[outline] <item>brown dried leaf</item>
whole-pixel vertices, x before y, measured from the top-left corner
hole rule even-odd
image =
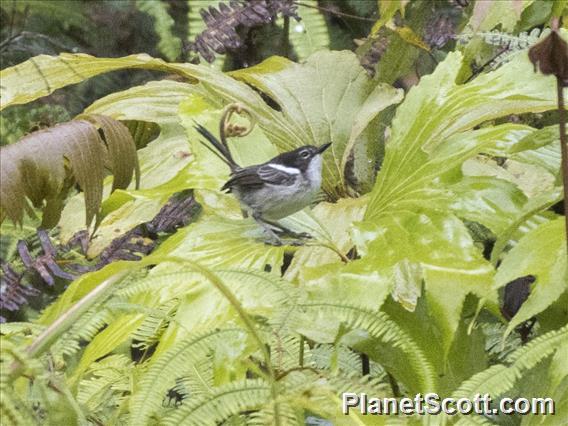
[[[536,72],[537,67],[544,75],[554,75],[561,79],[565,86],[568,82],[568,45],[560,36],[557,31],[552,31],[546,38],[529,49],[529,58],[534,65]]]
[[[139,174],[134,141],[125,126],[111,118],[100,116],[87,116],[82,119],[58,125],[54,127],[29,134],[16,143],[0,149],[0,178],[2,182],[0,189],[0,222],[7,217],[16,223],[20,223],[25,210],[27,197],[36,208],[43,208],[43,227],[47,228],[55,226],[59,219],[65,196],[75,181],[84,192],[86,208],[86,224],[89,225],[100,207],[102,196],[103,180],[105,176],[105,163],[109,164],[115,176],[113,188],[124,188],[130,183],[133,171],[136,170],[137,181]],[[102,130],[104,141],[99,134],[97,126]]]

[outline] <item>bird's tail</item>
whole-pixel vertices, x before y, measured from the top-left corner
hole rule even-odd
[[[208,144],[200,141],[203,145],[224,162],[233,170],[239,167],[234,160],[227,145],[218,139],[204,127],[196,122],[194,128],[210,143]],[[210,145],[212,145],[215,149],[214,151]]]

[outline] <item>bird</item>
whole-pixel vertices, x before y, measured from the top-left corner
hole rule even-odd
[[[221,141],[200,124],[196,123],[194,127],[200,135],[204,137],[210,145],[199,141],[225,163],[230,169],[230,177],[220,190],[234,194],[240,204],[245,217],[251,216],[264,230],[268,237],[266,243],[278,246],[284,243],[277,233],[286,234],[294,238],[311,238],[310,234],[293,232],[277,222],[279,220],[299,211],[313,203],[321,189],[323,160],[322,155],[331,145],[331,141],[320,146],[306,145],[290,151],[282,153],[264,163],[246,167],[242,167],[235,162],[223,137]],[[292,245],[302,244],[297,240]]]

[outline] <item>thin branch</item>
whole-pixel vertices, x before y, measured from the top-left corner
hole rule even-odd
[[[326,8],[319,6],[311,5],[296,1],[293,3],[299,6],[317,9],[324,12],[332,14],[337,16],[341,16],[357,20],[376,23],[376,19],[363,17],[342,12]]]
[[[288,16],[284,16],[283,21],[284,19],[283,26],[283,32],[281,42],[281,44],[283,52],[283,56],[287,57],[288,59],[290,52],[289,30],[290,28],[290,17]]]
[[[566,135],[566,112],[564,103],[563,82],[560,76],[557,76],[557,95],[558,101],[559,123],[560,138],[562,163],[561,167],[561,171],[563,178],[564,202],[565,229],[566,233],[567,254],[568,256],[568,141]]]
[[[469,82],[480,74],[494,61],[508,50],[507,46],[502,48],[493,56],[482,65],[475,71],[465,80],[463,84],[465,84]]]
[[[271,395],[274,402],[274,411],[275,425],[279,426],[280,422],[279,405],[277,401],[278,394],[277,383],[277,378],[274,367],[271,360],[269,350],[263,341],[254,323],[240,302],[218,276],[208,269],[195,262],[174,256],[158,256],[153,258],[149,257],[141,264],[171,261],[186,265],[202,275],[223,295],[234,309],[252,336],[261,352],[271,380]]]

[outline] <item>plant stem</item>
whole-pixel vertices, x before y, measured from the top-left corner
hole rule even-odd
[[[256,342],[263,355],[264,360],[271,378],[271,395],[274,402],[274,417],[276,426],[280,426],[279,408],[277,400],[278,395],[277,384],[277,380],[274,368],[272,364],[269,351],[264,343],[257,330],[255,325],[246,312],[239,301],[234,295],[215,274],[198,264],[184,259],[166,257],[163,259],[187,264],[204,276],[210,283],[220,291],[233,307],[249,331]]]
[[[72,326],[80,316],[93,306],[109,288],[122,279],[130,271],[121,271],[104,281],[74,305],[66,312],[55,320],[48,328],[44,330],[26,350],[29,357],[36,357],[40,355],[48,349],[54,341]],[[20,362],[16,362],[11,369],[10,375],[13,377],[17,376],[23,366]]]
[[[288,16],[284,16],[282,40],[281,41],[282,46],[283,54],[284,57],[289,58],[290,52],[289,32],[290,26],[290,19]]]
[[[393,395],[396,397],[400,397],[401,395],[400,390],[395,378],[391,374],[387,372],[387,376],[393,392]]]
[[[565,229],[566,233],[567,255],[568,257],[568,141],[566,135],[566,112],[564,104],[563,83],[562,79],[557,75],[557,95],[558,101],[559,123],[560,138],[562,163],[561,166],[561,171],[563,178],[564,202]]]

